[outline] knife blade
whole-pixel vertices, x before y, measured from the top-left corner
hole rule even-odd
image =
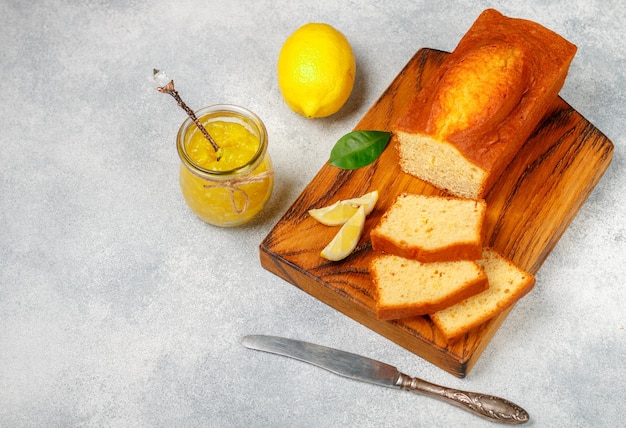
[[[282,355],[320,367],[338,375],[364,382],[426,395],[455,405],[493,422],[508,424],[521,424],[529,421],[529,415],[523,408],[505,399],[490,395],[445,387],[406,375],[391,365],[359,355],[336,349],[298,340],[275,336],[261,335],[248,335],[242,338],[242,344],[247,348]]]

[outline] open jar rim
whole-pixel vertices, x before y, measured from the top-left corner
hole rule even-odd
[[[259,164],[263,160],[267,147],[267,131],[265,125],[257,115],[251,111],[241,106],[230,104],[216,104],[211,106],[203,107],[195,112],[196,116],[201,122],[206,121],[208,116],[208,120],[220,120],[233,121],[241,124],[259,138],[259,146],[257,150],[248,162],[238,167],[228,170],[215,170],[207,169],[197,164],[187,153],[185,141],[186,136],[190,128],[196,126],[191,118],[187,118],[180,127],[177,136],[177,151],[182,162],[188,170],[202,178],[211,179],[227,179],[239,175],[243,175],[252,172]]]

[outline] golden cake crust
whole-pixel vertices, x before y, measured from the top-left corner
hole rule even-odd
[[[440,68],[436,77],[422,89],[396,124],[395,130],[399,135],[401,145],[404,136],[417,134],[429,136],[434,140],[452,146],[473,165],[485,171],[485,184],[480,187],[482,193],[472,197],[482,197],[528,138],[560,91],[577,47],[552,31],[532,21],[507,17],[493,9],[487,9],[478,18]]]

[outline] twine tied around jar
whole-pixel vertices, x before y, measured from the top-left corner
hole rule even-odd
[[[233,210],[238,214],[243,214],[248,208],[250,199],[248,194],[243,190],[239,186],[263,181],[273,176],[273,171],[267,170],[258,174],[251,176],[238,177],[227,180],[206,180],[215,184],[205,184],[203,187],[207,189],[216,188],[224,188],[230,191],[230,197]],[[244,204],[242,208],[238,208],[235,198],[236,192],[240,192],[244,199]]]

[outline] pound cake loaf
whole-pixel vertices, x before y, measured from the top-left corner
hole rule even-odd
[[[477,19],[450,55],[446,57],[436,76],[425,85],[394,126],[402,170],[456,196],[478,199],[482,199],[539,123],[563,86],[570,64],[577,50],[576,46],[552,31],[532,21],[507,17],[492,9],[487,9]]]
[[[446,196],[430,196],[404,193],[399,196],[385,213],[370,235],[373,249],[426,263],[443,261],[476,260],[482,256],[483,228],[486,210],[486,201]]]
[[[378,319],[397,319],[433,313],[454,304],[483,291],[488,287],[487,278],[483,270],[473,261],[440,262],[436,263],[423,263],[393,255],[379,255],[374,257],[370,265],[370,273],[375,286],[376,298],[376,315]]]
[[[489,288],[483,292],[430,315],[431,319],[448,340],[453,340],[485,322],[511,306],[531,290],[535,282],[534,277],[516,266],[509,260],[491,248],[484,248],[482,259],[477,262],[487,276],[489,283]]]

